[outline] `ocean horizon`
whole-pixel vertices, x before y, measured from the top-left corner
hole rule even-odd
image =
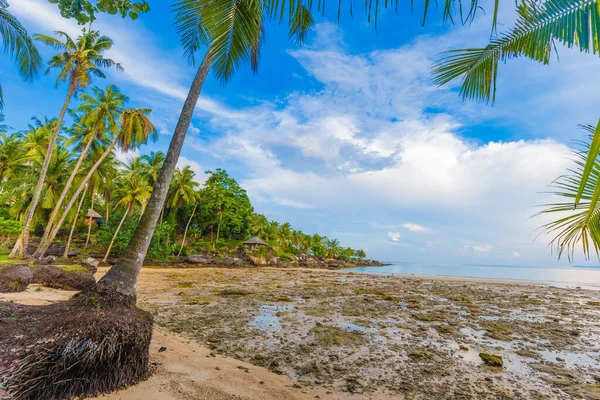
[[[347,269],[348,271],[386,275],[421,276],[470,278],[481,279],[491,279],[528,282],[560,287],[578,287],[596,290],[600,290],[600,266],[538,266],[478,264],[444,265],[384,261],[390,265],[379,267],[366,266]]]

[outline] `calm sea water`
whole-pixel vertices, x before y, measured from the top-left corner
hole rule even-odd
[[[348,269],[350,271],[379,274],[457,277],[526,281],[534,283],[540,283],[563,287],[578,287],[600,290],[600,268],[574,267],[540,267],[518,266],[472,265],[446,266],[438,265],[425,265],[410,263],[392,263],[392,265],[381,267],[360,267]]]

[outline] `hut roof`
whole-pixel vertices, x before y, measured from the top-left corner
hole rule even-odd
[[[256,245],[269,246],[264,241],[257,237],[253,237],[253,238],[243,242],[243,245]]]
[[[93,210],[91,209],[89,209],[86,216],[88,218],[97,219],[102,218],[102,215],[101,215]]]

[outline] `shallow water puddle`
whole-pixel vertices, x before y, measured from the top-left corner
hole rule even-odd
[[[250,323],[250,325],[259,329],[266,332],[274,332],[281,331],[282,329],[279,318],[276,314],[280,312],[289,312],[294,309],[293,305],[263,305],[261,314],[254,318]]]
[[[555,363],[560,359],[565,361],[558,361],[561,363],[568,368],[575,368],[579,367],[590,368],[600,368],[600,361],[596,358],[593,357],[591,353],[580,353],[564,351],[554,351],[544,350],[538,352],[543,358],[546,361]]]

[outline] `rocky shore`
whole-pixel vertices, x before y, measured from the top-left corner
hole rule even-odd
[[[351,268],[361,266],[383,266],[388,265],[376,260],[343,260],[329,259],[322,257],[316,257],[305,254],[299,254],[290,260],[282,260],[276,257],[272,257],[254,256],[250,254],[243,255],[239,257],[221,257],[204,253],[206,254],[183,256],[169,262],[169,264],[181,267],[248,267],[261,266],[285,268],[302,267],[307,268],[334,269]],[[149,260],[148,264],[156,264]]]

